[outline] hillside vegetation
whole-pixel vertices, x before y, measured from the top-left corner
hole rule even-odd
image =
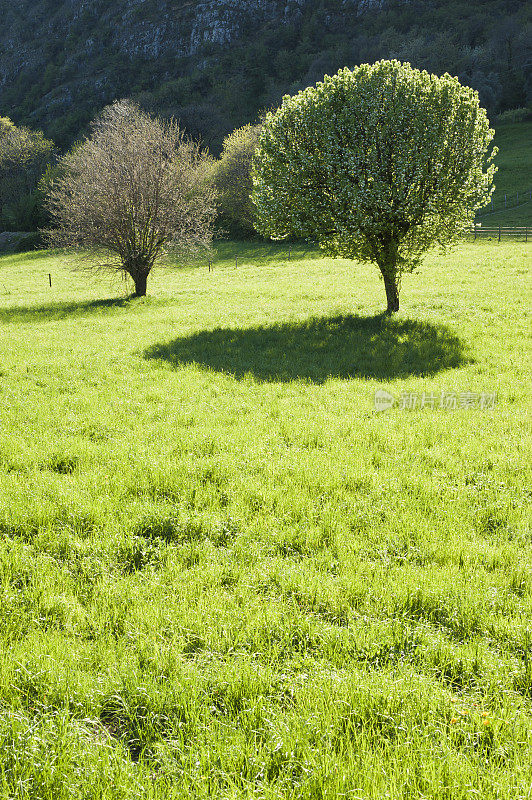
[[[99,110],[115,98],[134,97],[146,110],[176,116],[192,135],[199,136],[218,154],[224,134],[254,119],[263,109],[278,105],[283,93],[292,93],[341,68],[384,58],[397,58],[436,73],[449,72],[477,90],[492,119],[502,111],[531,104],[530,5],[517,0],[269,0],[217,0],[216,4],[190,0],[88,0],[0,0],[0,114],[12,117],[16,123],[40,128],[62,147],[70,144]]]
[[[299,248],[253,245],[220,244],[212,273],[204,266],[154,274],[151,297],[128,302],[117,287],[72,271],[70,257],[37,253],[0,258],[0,387],[2,394],[0,468],[0,708],[1,795],[19,800],[111,800],[139,798],[335,798],[465,800],[475,796],[525,800],[532,782],[530,620],[532,609],[532,552],[530,542],[529,380],[525,356],[529,281],[527,245],[475,242],[445,256],[431,253],[419,274],[404,278],[403,312],[391,320],[379,316],[384,292],[375,270]],[[408,407],[374,412],[375,390],[387,390]],[[457,407],[439,408],[441,393],[456,400]]]

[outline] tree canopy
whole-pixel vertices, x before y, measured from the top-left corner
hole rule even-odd
[[[222,222],[228,226],[232,232],[249,234],[254,231],[254,211],[251,199],[251,193],[253,188],[252,177],[252,160],[258,145],[261,125],[247,125],[234,131],[224,139],[222,153],[220,159],[216,164],[215,181],[218,194],[218,206]]]
[[[39,216],[40,198],[37,191],[38,183],[43,173],[54,157],[54,144],[40,132],[17,126],[8,118],[0,116],[0,224],[4,227],[12,227],[26,229],[35,227],[33,217]]]
[[[61,159],[57,177],[51,184],[48,202],[54,228],[48,233],[51,244],[88,248],[94,265],[124,272],[134,280],[136,295],[145,295],[148,275],[154,266],[172,247],[190,253],[209,244],[215,212],[215,193],[211,183],[212,161],[198,144],[186,138],[174,121],[165,122],[151,117],[130,101],[119,101],[109,107],[94,121],[90,137]]]

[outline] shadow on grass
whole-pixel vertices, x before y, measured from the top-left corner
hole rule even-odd
[[[101,299],[77,302],[71,301],[53,302],[42,305],[24,305],[0,308],[0,323],[35,323],[45,321],[60,320],[92,313],[97,313],[102,310],[125,306],[131,302],[131,298],[115,298],[111,299]]]
[[[217,329],[179,338],[165,344],[156,344],[144,352],[145,358],[168,362],[176,367],[186,364],[196,364],[232,375],[237,378],[249,375],[262,382],[302,380],[320,384],[331,377],[344,379],[358,377],[386,379],[435,374],[439,371],[457,367],[471,361],[461,340],[447,328],[420,321],[388,318],[384,316],[362,317],[344,316],[313,318],[306,321],[245,329]]]
[[[262,265],[274,263],[315,259],[323,258],[323,254],[318,248],[299,242],[290,245],[285,242],[243,241],[220,240],[215,244],[215,252],[214,267],[225,263],[229,266],[233,266],[237,256],[241,265],[258,263]]]
[[[39,261],[46,257],[51,255],[51,251],[43,249],[34,250],[19,252],[0,251],[0,270],[5,264],[9,263],[18,262]]]

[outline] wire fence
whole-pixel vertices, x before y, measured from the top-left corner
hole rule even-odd
[[[512,194],[498,194],[496,198],[492,197],[489,204],[478,213],[478,217],[483,216],[498,211],[515,208],[526,204],[532,201],[532,188],[526,190],[517,192]]]
[[[478,225],[466,231],[466,235],[474,240],[479,239],[488,239],[500,241],[509,238],[526,242],[532,241],[532,227],[512,227],[496,226],[486,227]]]

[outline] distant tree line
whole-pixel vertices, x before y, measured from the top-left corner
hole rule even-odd
[[[0,117],[0,231],[38,232],[50,224],[49,209],[45,201],[52,185],[60,178],[66,167],[73,169],[85,152],[81,141],[75,144],[61,157],[58,148],[40,132],[17,126],[7,117]],[[220,159],[213,158],[178,127],[175,121],[157,122],[156,131],[164,130],[171,143],[176,136],[177,146],[183,166],[185,153],[202,164],[216,194],[216,202],[212,200],[216,212],[218,233],[241,237],[255,235],[251,198],[252,184],[251,173],[253,156],[258,145],[261,124],[247,125],[234,131],[225,138]],[[131,139],[134,130],[139,130],[132,145],[131,158],[147,165],[145,173],[135,175],[140,193],[154,181],[148,168],[150,163],[144,152],[153,131],[147,115],[142,113],[136,104],[124,100],[126,105],[115,104],[112,108],[130,108]],[[104,173],[107,184],[100,188],[103,197],[106,188],[111,193],[116,174]],[[96,187],[102,172],[95,161],[91,169],[92,186]],[[191,169],[188,177],[198,179],[199,172]],[[104,118],[110,123],[109,111],[104,110]],[[36,234],[35,242],[38,246],[43,240]],[[102,199],[95,201],[104,212]],[[64,207],[68,207],[68,198],[64,197]],[[98,116],[92,127],[98,124]]]

